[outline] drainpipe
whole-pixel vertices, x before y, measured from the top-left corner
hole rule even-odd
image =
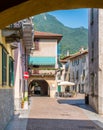
[[[24,105],[24,109],[28,109],[28,86],[27,79],[23,80],[25,81],[24,88],[24,98],[25,102]],[[27,61],[26,48],[25,49],[25,73],[27,70]]]

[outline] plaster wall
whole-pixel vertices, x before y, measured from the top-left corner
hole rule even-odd
[[[45,56],[47,56],[50,57],[48,56],[56,57],[57,55],[56,51],[57,53],[57,40],[53,39],[40,39],[39,42],[39,50],[36,51],[36,49],[33,53],[33,54],[35,57],[38,56],[43,56],[41,57]]]
[[[13,117],[14,113],[14,88],[9,86],[9,63],[8,60],[9,62],[9,57],[10,55],[13,59],[13,52],[10,46],[10,45],[5,42],[5,39],[2,35],[1,29],[0,31],[0,60],[1,58],[0,65],[0,130],[4,130],[4,129],[12,117]],[[7,75],[6,79],[7,77],[7,82],[5,86],[2,85],[2,48],[4,48],[7,52]]]

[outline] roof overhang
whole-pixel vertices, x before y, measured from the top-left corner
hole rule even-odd
[[[35,31],[34,34],[34,39],[57,39],[57,43],[59,43],[63,36],[61,35],[63,34],[58,34],[47,32],[43,32]]]

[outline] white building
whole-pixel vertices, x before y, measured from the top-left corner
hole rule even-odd
[[[62,76],[61,76],[64,81],[68,81],[76,83],[75,84],[75,86],[73,87],[71,87],[71,89],[76,91],[77,92],[84,93],[88,93],[88,51],[83,49],[83,47],[80,51],[74,54],[67,56],[61,60],[61,62],[63,66],[64,70],[62,72]],[[64,80],[63,78],[64,76]]]

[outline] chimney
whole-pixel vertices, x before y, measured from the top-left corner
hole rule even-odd
[[[84,50],[84,48],[82,46],[79,51],[81,54]]]
[[[70,54],[68,49],[67,52],[67,56],[71,55]]]

